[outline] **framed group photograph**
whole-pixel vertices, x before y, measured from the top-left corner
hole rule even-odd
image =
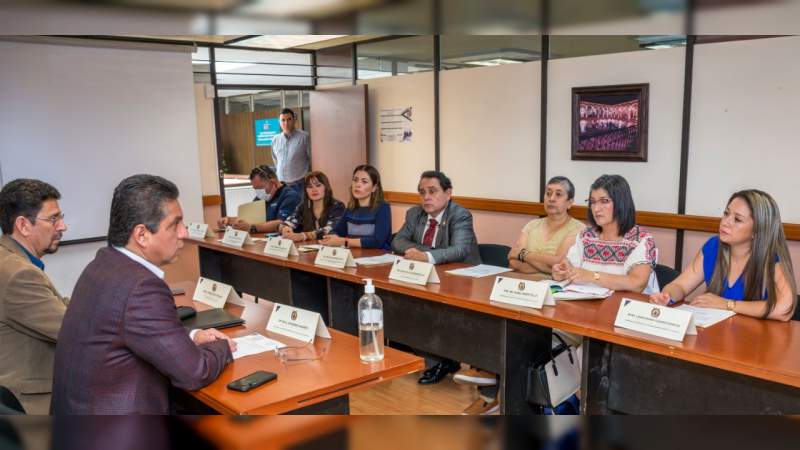
[[[650,84],[630,84],[624,85],[585,87],[572,88],[572,160],[602,160],[647,162],[648,90]]]

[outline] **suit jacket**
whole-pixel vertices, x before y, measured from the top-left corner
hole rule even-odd
[[[217,378],[232,358],[227,342],[222,340],[196,346],[178,318],[172,293],[165,282],[139,263],[111,247],[99,249],[95,258],[84,270],[76,284],[59,336],[56,352],[52,407],[54,414],[167,414],[170,410],[168,391],[170,385],[189,390],[197,390],[209,384]]]
[[[476,237],[474,231],[471,212],[454,202],[450,201],[443,214],[441,223],[437,234],[434,249],[421,244],[428,225],[428,215],[418,204],[407,211],[404,225],[395,236],[392,243],[392,248],[394,252],[402,254],[409,248],[416,248],[422,251],[429,252],[437,264],[453,262],[462,262],[473,265],[481,263]]]
[[[9,388],[20,401],[28,413],[43,414],[48,413],[53,375],[53,363],[57,338],[66,309],[67,299],[61,297],[45,273],[31,262],[26,254],[10,236],[4,234],[0,239],[0,384]]]

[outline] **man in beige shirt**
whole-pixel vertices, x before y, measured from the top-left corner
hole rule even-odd
[[[0,238],[0,384],[10,389],[16,395],[28,414],[48,414],[53,376],[53,366],[56,342],[68,301],[60,295],[45,273],[42,257],[57,250],[63,234],[67,230],[58,202],[61,194],[52,186],[37,179],[17,179],[6,184],[0,192],[0,228],[4,234]]]

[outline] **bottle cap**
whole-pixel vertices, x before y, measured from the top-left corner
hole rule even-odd
[[[374,294],[375,292],[375,288],[373,284],[372,283],[372,279],[365,279],[366,284],[365,289],[365,293],[368,294]]]

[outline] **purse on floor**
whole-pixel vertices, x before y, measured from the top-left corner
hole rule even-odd
[[[580,364],[576,350],[565,342],[556,332],[552,335],[560,342],[554,349],[551,345],[549,354],[541,361],[528,368],[528,387],[527,400],[532,404],[548,408],[556,407],[578,391],[580,383]]]

